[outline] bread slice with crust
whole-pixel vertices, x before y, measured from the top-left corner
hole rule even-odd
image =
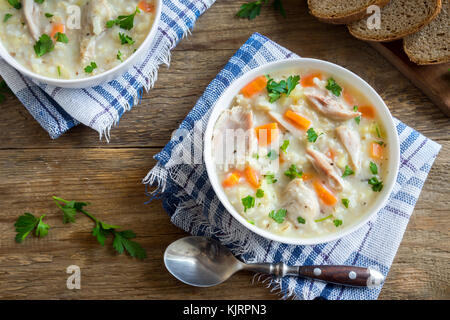
[[[366,9],[372,5],[376,5],[380,7],[383,7],[389,3],[389,0],[308,0],[308,4],[310,13],[321,21],[323,22],[335,24],[347,24],[361,19],[368,15]]]
[[[443,0],[442,9],[438,16],[433,21],[418,32],[404,38],[403,45],[404,45],[404,49],[411,61],[420,65],[450,62],[450,0]]]
[[[381,9],[381,27],[378,29],[369,29],[367,25],[367,19],[360,20],[349,25],[348,28],[351,34],[359,39],[371,41],[391,41],[402,38],[418,31],[431,22],[440,12],[442,5],[442,0],[391,0],[388,5]]]

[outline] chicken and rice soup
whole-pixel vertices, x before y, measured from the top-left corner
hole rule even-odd
[[[317,70],[288,70],[281,72],[260,76],[244,87],[234,99],[231,106],[222,113],[215,124],[212,141],[212,155],[219,179],[230,203],[249,223],[279,236],[307,238],[333,233],[346,226],[352,225],[359,220],[375,201],[383,187],[383,180],[388,174],[388,153],[389,143],[385,139],[386,133],[374,107],[357,89],[330,74]]]
[[[133,0],[126,1],[116,0],[0,0],[0,41],[11,56],[26,68],[38,74],[52,78],[67,79],[78,79],[100,74],[120,64],[132,55],[143,42],[151,30],[155,17],[155,6],[152,0],[143,1]]]

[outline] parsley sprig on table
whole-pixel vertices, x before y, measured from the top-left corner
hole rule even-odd
[[[16,233],[15,241],[19,243],[23,242],[28,235],[34,231],[37,237],[44,237],[48,234],[48,230],[51,229],[49,225],[44,223],[42,219],[46,216],[44,214],[37,219],[33,214],[29,213],[23,213],[25,214],[19,217],[14,225],[16,229],[17,235]]]
[[[256,1],[252,1],[242,4],[240,9],[237,13],[237,17],[242,18],[246,18],[250,20],[254,19],[255,18],[260,15],[261,10],[262,6],[268,4],[269,0],[260,0]],[[285,17],[286,17],[286,12],[284,8],[281,0],[274,0],[272,4],[273,8],[278,11]]]
[[[85,210],[85,207],[89,204],[85,202],[68,201],[54,196],[53,198],[56,204],[63,212],[63,223],[71,223],[75,222],[77,213],[82,213],[91,219],[96,224],[92,230],[92,235],[96,237],[98,242],[103,246],[106,240],[109,236],[113,236],[113,248],[121,255],[125,250],[131,256],[139,259],[143,259],[147,257],[146,251],[136,242],[132,240],[137,236],[132,230],[117,231],[122,227],[108,224],[98,219],[90,213]]]

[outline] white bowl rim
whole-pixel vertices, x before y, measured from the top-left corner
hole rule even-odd
[[[377,214],[387,202],[396,182],[400,163],[400,148],[398,134],[391,113],[383,100],[379,95],[367,82],[351,71],[343,67],[327,61],[311,58],[293,58],[271,62],[251,70],[245,73],[231,83],[221,95],[213,106],[204,136],[204,159],[208,177],[214,190],[220,201],[227,211],[246,228],[267,239],[287,244],[298,245],[316,245],[337,240],[361,228]],[[268,69],[284,70],[291,68],[301,68],[303,63],[305,68],[309,68],[313,70],[334,69],[336,72],[329,72],[337,78],[346,76],[359,83],[352,85],[358,90],[367,92],[363,93],[377,110],[383,124],[389,143],[389,149],[388,175],[383,182],[384,186],[376,201],[365,215],[351,225],[333,233],[316,237],[298,238],[280,236],[262,229],[247,222],[245,218],[241,216],[231,204],[221,186],[217,181],[216,169],[211,154],[211,142],[214,126],[221,111],[228,108],[230,104],[220,106],[221,102],[231,96],[230,100],[237,94],[242,87],[256,77],[268,73]],[[318,65],[322,67],[312,67],[307,64]]]
[[[156,4],[156,12],[152,27],[144,41],[139,47],[127,60],[111,69],[91,77],[76,79],[61,79],[43,76],[32,71],[25,67],[9,54],[1,42],[0,43],[6,53],[7,54],[2,54],[2,50],[0,50],[0,58],[2,58],[15,69],[21,73],[42,83],[60,83],[62,87],[71,87],[76,88],[78,87],[83,88],[85,83],[92,82],[96,82],[101,83],[101,78],[108,78],[108,76],[132,62],[135,62],[134,57],[141,56],[142,52],[153,39],[159,24],[162,10],[162,0],[155,0]]]

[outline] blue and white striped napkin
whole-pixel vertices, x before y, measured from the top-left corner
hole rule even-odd
[[[164,64],[168,65],[170,61],[170,52],[184,36],[189,33],[198,17],[204,13],[216,0],[163,0],[163,5],[161,19],[155,38],[150,50],[144,59],[119,78],[108,83],[88,89],[65,89],[36,83],[25,77],[10,66],[2,59],[0,59],[0,74],[14,93],[24,105],[31,114],[49,134],[51,138],[57,138],[66,131],[80,123],[86,125],[99,132],[100,136],[104,136],[108,139],[111,127],[117,124],[122,115],[140,101],[144,88],[148,90],[152,87],[156,80],[159,65]]]
[[[180,126],[178,138],[172,139],[155,158],[158,162],[144,180],[145,185],[158,187],[151,196],[161,198],[165,209],[175,225],[194,235],[213,237],[229,247],[246,262],[284,262],[290,265],[342,265],[353,265],[376,268],[386,276],[399,246],[406,227],[429,171],[441,146],[395,119],[401,145],[401,165],[397,181],[388,203],[377,215],[374,219],[357,231],[339,240],[324,244],[312,246],[298,246],[283,244],[267,240],[249,231],[232,217],[221,204],[214,192],[208,179],[204,163],[201,161],[196,165],[180,163],[183,154],[202,154],[203,144],[202,137],[194,134],[194,126],[199,124],[203,126],[203,134],[210,114],[211,107],[230,83],[245,72],[271,61],[296,57],[296,55],[261,35],[256,33],[241,47],[215,79],[210,83],[205,92]],[[293,277],[287,277],[282,279],[269,278],[269,286],[285,298],[312,299],[318,297],[329,299],[377,299],[381,289],[352,288]]]

